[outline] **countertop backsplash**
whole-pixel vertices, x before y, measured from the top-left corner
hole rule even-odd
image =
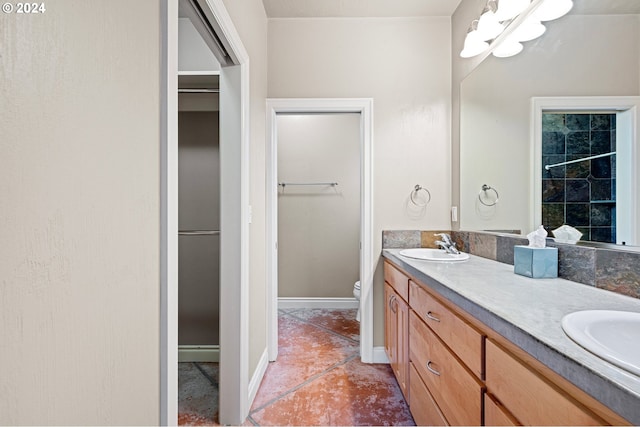
[[[547,246],[558,248],[558,277],[587,285],[593,286],[636,298],[640,298],[640,252],[633,252],[608,248],[600,248],[557,243],[547,238]],[[469,231],[429,230],[384,230],[383,235],[383,249],[400,248],[437,247],[434,242],[439,239],[433,234],[445,232],[450,234],[460,250],[481,257],[512,265],[514,261],[514,245],[528,245],[528,239],[516,235]]]

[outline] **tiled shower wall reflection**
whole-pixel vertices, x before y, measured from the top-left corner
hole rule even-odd
[[[616,150],[616,115],[607,113],[592,114],[584,113],[573,114],[550,112],[542,115],[542,202],[543,224],[548,232],[564,224],[571,225],[583,233],[582,240],[605,242],[616,242],[615,166],[615,155],[607,156],[556,167],[546,170],[544,166],[610,153]]]

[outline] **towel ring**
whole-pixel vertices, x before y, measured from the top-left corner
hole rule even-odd
[[[483,184],[481,190],[478,195],[478,198],[481,203],[486,206],[494,206],[498,203],[499,197],[499,195],[496,189],[486,184]],[[491,203],[485,203],[481,197],[483,192],[485,193],[490,190],[492,190],[495,194],[495,200]]]
[[[410,199],[413,204],[419,207],[424,207],[429,203],[431,199],[431,195],[428,189],[425,188],[419,185],[415,185],[414,189],[410,194]],[[416,196],[419,191],[423,191],[427,193],[428,199],[423,204],[419,203],[415,200],[414,196]]]

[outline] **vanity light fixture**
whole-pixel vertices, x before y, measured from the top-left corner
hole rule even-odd
[[[497,9],[497,0],[490,0],[478,20],[476,30],[483,41],[493,40],[504,31],[505,26],[497,19],[495,12]]]
[[[530,0],[499,0],[495,14],[497,19],[502,22],[510,20],[514,18],[523,12],[530,4]]]
[[[516,40],[505,40],[492,51],[493,55],[497,57],[503,58],[513,56],[519,53],[523,50],[524,46]]]
[[[524,42],[533,40],[541,36],[546,31],[546,27],[538,20],[533,16],[529,16],[523,23],[513,30],[513,32],[508,36],[520,42]]]
[[[549,21],[557,19],[565,15],[572,9],[573,5],[573,0],[545,0],[536,8],[533,14],[538,20],[543,21]]]
[[[515,55],[523,50],[522,42],[533,40],[541,36],[547,29],[541,22],[557,19],[570,11],[573,6],[573,0],[489,0],[486,5],[479,19],[473,22],[466,36],[463,49],[459,56],[468,58],[479,55],[492,48],[493,55],[499,57],[507,57]]]
[[[459,55],[464,58],[469,58],[480,54],[488,49],[489,43],[483,40],[481,35],[478,33],[477,28],[478,21],[474,20],[471,25],[466,36],[463,49]]]

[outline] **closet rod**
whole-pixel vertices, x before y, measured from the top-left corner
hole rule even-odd
[[[221,89],[209,88],[179,88],[177,93],[219,93]]]
[[[315,185],[324,186],[336,186],[339,184],[336,182],[327,182],[307,183],[301,183],[285,182],[281,182],[277,184],[282,187],[295,185],[298,186],[317,186]]]

